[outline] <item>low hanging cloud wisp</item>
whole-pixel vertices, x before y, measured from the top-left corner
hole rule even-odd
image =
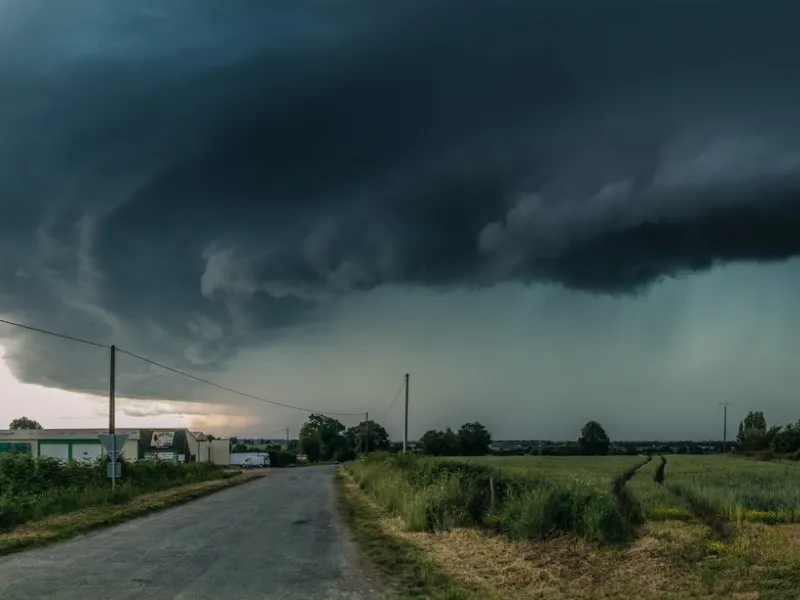
[[[491,286],[505,281],[550,282],[597,294],[641,293],[657,281],[735,261],[776,261],[800,254],[800,89],[798,78],[800,6],[788,0],[763,5],[743,0],[698,3],[501,0],[497,2],[416,0],[395,6],[358,0],[275,3],[181,1],[132,5],[121,0],[55,5],[44,0],[5,2],[0,32],[0,314],[110,342],[124,340],[132,349],[191,368],[218,368],[245,346],[269,343],[330,299],[390,284],[444,288]],[[104,389],[104,371],[87,375],[86,358],[27,335],[11,340],[12,367],[20,378],[81,390]],[[155,385],[131,365],[130,395],[152,395]]]

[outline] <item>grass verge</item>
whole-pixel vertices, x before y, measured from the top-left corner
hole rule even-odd
[[[30,548],[44,545],[80,534],[119,523],[192,500],[255,479],[258,475],[234,473],[219,479],[188,484],[162,491],[138,496],[123,504],[110,504],[100,505],[23,524],[5,533],[0,533],[0,555],[7,554]]]
[[[488,600],[486,595],[458,582],[441,571],[422,549],[410,542],[394,535],[383,525],[387,516],[375,503],[369,500],[344,470],[337,471],[336,479],[340,511],[363,555],[382,572],[389,582],[389,586],[397,600]]]

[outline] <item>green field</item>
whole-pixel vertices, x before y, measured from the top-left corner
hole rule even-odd
[[[648,463],[645,456],[578,457],[527,456],[434,458],[374,456],[345,465],[348,509],[365,511],[359,526],[384,540],[397,538],[417,549],[426,570],[435,568],[448,577],[449,586],[465,585],[460,592],[428,590],[418,597],[524,599],[533,597],[562,599],[629,598],[796,598],[800,583],[800,528],[792,523],[800,523],[800,464],[787,461],[766,462],[725,455],[666,455],[663,483],[653,481],[662,461],[655,455]],[[359,502],[362,495],[402,525],[386,526]],[[622,487],[619,476],[639,467]]]
[[[582,482],[600,484],[609,483],[620,474],[642,462],[643,456],[579,457],[525,456],[481,456],[439,460],[453,460],[469,462],[499,469],[516,476],[527,477],[545,477],[561,482]]]
[[[768,462],[725,456],[700,456],[668,455],[663,486],[656,484],[653,479],[659,461],[655,460],[635,476],[628,484],[644,506],[649,518],[686,518],[692,512],[739,521],[743,520],[771,523],[800,521],[800,464],[784,461]]]
[[[616,539],[628,529],[621,524],[625,519],[633,526],[645,519],[653,521],[718,519],[731,522],[800,523],[800,464],[787,461],[760,461],[725,455],[667,455],[662,484],[654,480],[661,464],[659,455],[647,462],[644,456],[578,457],[523,456],[503,457],[490,456],[472,457],[422,458],[392,464],[397,487],[407,486],[409,498],[399,512],[435,492],[449,508],[459,503],[459,495],[473,497],[470,503],[485,503],[487,494],[496,494],[491,501],[496,502],[486,514],[473,514],[472,520],[478,523],[489,522],[515,537],[528,537],[554,529],[581,533],[595,539]],[[383,478],[381,469],[373,465],[353,467],[364,486],[377,491]],[[622,491],[612,492],[612,484],[620,475],[639,466]],[[426,500],[428,505],[415,508],[422,515],[411,520],[423,522],[420,528],[430,528],[425,516],[433,514],[429,506],[433,500]],[[588,519],[600,519],[597,523],[581,522],[592,511],[599,512]],[[448,522],[463,522],[463,517],[438,517]],[[496,490],[488,491],[489,479],[496,480]],[[621,506],[623,515],[610,508],[615,502]],[[459,483],[458,478],[473,481],[469,484]],[[444,486],[450,486],[450,496],[443,492]]]
[[[658,456],[643,466],[627,484],[633,495],[642,505],[648,518],[656,520],[667,519],[689,519],[693,512],[730,519],[771,523],[786,522],[800,522],[800,465],[787,461],[760,461],[722,455],[667,455],[663,484],[655,484],[654,477],[661,463]],[[579,457],[546,457],[533,456],[503,457],[488,456],[482,457],[451,459],[490,466],[520,477],[546,477],[558,482],[580,482],[601,485],[643,460],[641,456]]]

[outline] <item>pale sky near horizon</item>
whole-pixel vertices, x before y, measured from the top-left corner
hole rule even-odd
[[[404,373],[411,372],[409,436],[478,419],[498,438],[575,439],[586,420],[598,419],[614,439],[704,439],[721,437],[721,401],[731,401],[730,432],[747,410],[763,410],[769,423],[797,421],[800,294],[800,4],[797,0],[678,2],[670,0],[460,0],[456,13],[450,0],[297,0],[286,2],[156,0],[4,0],[0,14],[0,317],[94,341],[83,345],[1,326],[0,416],[26,415],[45,424],[102,423],[108,380],[108,344],[271,401],[349,414],[342,422],[352,426],[368,411],[398,439],[402,431],[401,403],[385,414]],[[294,435],[308,414],[210,388],[120,352],[117,365],[118,423],[183,423],[216,435]]]
[[[13,419],[26,416],[39,422],[43,427],[51,429],[87,428],[104,428],[108,426],[108,398],[74,392],[32,384],[22,383],[16,380],[2,358],[4,350],[0,346],[0,396],[3,400],[0,404],[0,429],[5,429]],[[187,419],[180,414],[139,417],[126,415],[123,410],[116,410],[116,425],[121,428],[188,427]],[[127,401],[123,398],[118,401],[124,405]]]

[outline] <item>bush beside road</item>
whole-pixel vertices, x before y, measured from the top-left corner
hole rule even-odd
[[[97,506],[122,505],[140,496],[191,484],[223,480],[232,476],[210,463],[175,464],[163,461],[148,461],[126,462],[122,464],[122,476],[117,482],[116,489],[112,492],[111,483],[106,474],[106,464],[103,460],[66,463],[52,458],[36,458],[25,455],[0,455],[0,532],[7,532],[21,525],[53,516]]]

